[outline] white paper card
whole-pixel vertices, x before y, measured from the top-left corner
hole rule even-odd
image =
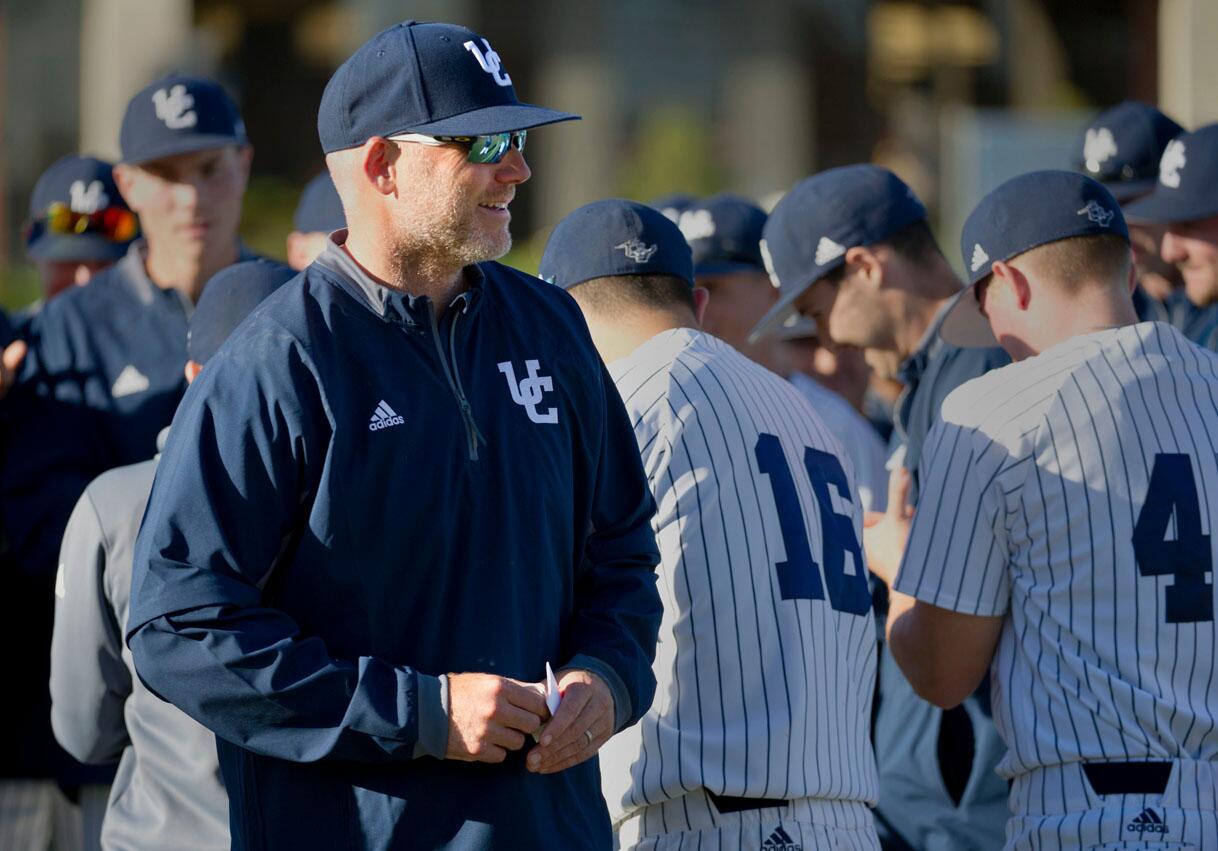
[[[546,662],[546,689],[545,693],[547,706],[552,718],[556,713],[560,704],[561,698],[556,680],[550,664]]]

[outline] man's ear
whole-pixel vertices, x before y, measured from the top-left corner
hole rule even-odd
[[[366,181],[374,186],[380,194],[391,195],[395,193],[397,172],[396,166],[401,154],[396,144],[380,136],[373,136],[366,142],[361,150],[362,173]]]
[[[874,290],[879,289],[883,282],[884,276],[883,262],[871,246],[856,246],[847,250],[845,257],[845,262],[847,269],[846,276],[860,275],[870,288]]]
[[[1137,288],[1138,282],[1138,277],[1136,265],[1133,256],[1133,250],[1131,246],[1130,251],[1130,258],[1127,276],[1127,289],[1131,297]]]
[[[1025,311],[1029,308],[1032,298],[1032,290],[1028,279],[1024,272],[1015,266],[1003,261],[998,261],[991,264],[992,279],[987,290],[987,299],[997,295],[1011,298],[1020,311]]]
[[[254,152],[253,146],[247,143],[238,149],[238,155],[243,171],[244,180],[248,182],[252,167],[252,160]]]
[[[130,209],[138,214],[140,210],[138,205],[139,199],[134,197],[133,190],[136,179],[136,171],[137,167],[125,164],[116,164],[112,170],[112,175],[120,194]]]
[[[700,287],[695,287],[693,291],[694,307],[694,314],[696,325],[700,328],[702,327],[706,310],[710,299],[710,293],[706,288]]]

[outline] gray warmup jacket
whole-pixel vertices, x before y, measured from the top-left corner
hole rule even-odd
[[[219,771],[214,734],[150,692],[135,675],[132,659],[123,639],[129,604],[133,547],[153,482],[156,459],[108,471],[93,481],[77,503],[65,530],[56,582],[56,605],[51,664],[52,727],[57,740],[71,754],[84,763],[109,763],[121,758],[110,796],[102,832],[102,845],[107,849],[229,849],[228,802]]]

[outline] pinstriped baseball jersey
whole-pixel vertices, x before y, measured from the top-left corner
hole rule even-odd
[[[639,724],[614,737],[601,752],[603,787],[615,822],[646,805],[676,799],[699,788],[731,796],[790,799],[812,797],[874,803],[878,789],[869,731],[876,648],[867,577],[861,558],[861,517],[852,467],[813,409],[794,387],[711,336],[689,328],[663,332],[609,367],[633,423],[658,510],[654,523],[661,552],[659,584],[665,608],[655,666],[658,684],[654,705]]]
[[[896,588],[934,605],[968,614],[1001,615],[1008,612],[992,667],[994,717],[1010,751],[998,770],[1009,778],[1039,767],[1082,761],[1161,759],[1218,760],[1213,561],[1214,522],[1218,519],[1218,357],[1190,343],[1173,327],[1151,322],[1075,337],[1032,358],[968,382],[948,397],[923,459],[923,491]]]

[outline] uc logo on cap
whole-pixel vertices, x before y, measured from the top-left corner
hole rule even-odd
[[[1187,163],[1184,143],[1179,140],[1172,140],[1165,149],[1160,164],[1160,182],[1172,189],[1179,188],[1181,181],[1179,172]]]
[[[480,50],[474,40],[466,41],[463,46],[475,57],[482,70],[491,75],[498,85],[506,87],[513,85],[510,76],[502,70],[502,64],[499,55],[491,48],[487,39],[481,38],[482,43],[485,50]]]

